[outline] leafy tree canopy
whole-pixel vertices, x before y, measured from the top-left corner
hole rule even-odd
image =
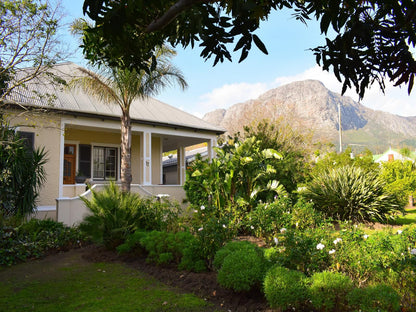
[[[24,86],[29,81],[46,72],[52,80],[56,80],[57,77],[49,72],[50,67],[56,63],[65,59],[64,50],[63,46],[58,38],[57,33],[61,26],[60,21],[60,3],[54,4],[45,0],[6,0],[0,2],[0,15],[1,19],[0,28],[0,102],[6,98],[14,89],[20,86]]]
[[[95,27],[89,27],[85,34],[83,46],[85,56],[93,63],[133,67],[149,70],[149,65],[144,61],[152,57],[155,46],[169,43],[174,46],[193,47],[197,41],[203,48],[201,55],[204,59],[214,58],[214,65],[227,59],[231,61],[230,46],[234,46],[233,51],[240,51],[240,62],[246,58],[253,44],[267,55],[267,49],[255,32],[260,26],[260,22],[267,20],[272,11],[290,8],[297,19],[303,22],[313,19],[320,21],[321,32],[327,37],[325,45],[312,49],[318,62],[326,70],[332,69],[337,79],[343,83],[343,92],[353,86],[362,98],[365,90],[376,81],[384,91],[384,82],[387,77],[397,85],[407,84],[409,94],[413,86],[416,62],[411,50],[416,44],[416,2],[409,0],[400,1],[386,0],[355,1],[351,0],[336,1],[320,0],[216,0],[155,0],[151,1],[139,0],[131,1],[85,0],[83,9],[86,14],[95,21]],[[328,38],[328,32],[335,34],[335,38]]]

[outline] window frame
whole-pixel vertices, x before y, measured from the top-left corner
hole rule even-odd
[[[118,181],[119,179],[121,167],[120,169],[120,148],[118,145],[100,144],[91,144],[91,176],[93,181]],[[104,151],[104,162],[103,167],[104,173],[104,177],[98,177],[96,176],[95,153],[96,149],[103,149]],[[114,171],[115,169],[115,178],[113,177],[108,177],[107,174],[106,169],[107,151],[111,149],[116,151],[115,152],[115,166]]]

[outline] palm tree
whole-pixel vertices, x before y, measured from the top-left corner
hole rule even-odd
[[[70,86],[75,87],[80,87],[86,93],[95,97],[101,102],[107,104],[118,104],[122,111],[121,118],[121,188],[123,192],[129,192],[132,179],[131,168],[131,127],[130,108],[134,100],[153,96],[160,92],[160,90],[166,87],[177,83],[183,89],[187,88],[187,84],[180,70],[170,63],[170,59],[176,54],[175,51],[165,46],[156,48],[156,54],[157,64],[154,69],[148,72],[125,68],[107,68],[106,74],[102,76],[83,68],[78,68],[83,74],[82,78],[77,78],[71,81]]]

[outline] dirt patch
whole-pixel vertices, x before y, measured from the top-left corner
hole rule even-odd
[[[120,256],[116,253],[94,246],[90,246],[87,248],[83,248],[83,258],[88,261],[97,262],[121,262],[153,277],[167,285],[180,289],[185,292],[192,293],[213,303],[219,309],[223,311],[242,312],[256,311],[261,312],[269,312],[274,311],[269,308],[263,295],[260,291],[256,291],[241,293],[237,293],[231,290],[226,289],[218,285],[215,272],[211,272],[197,273],[185,271],[179,271],[173,267],[162,267],[146,263],[145,258],[143,257]]]

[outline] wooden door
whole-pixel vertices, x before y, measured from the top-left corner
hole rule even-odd
[[[75,180],[76,156],[76,145],[72,144],[65,144],[64,149],[64,154],[63,183],[66,184],[75,184]]]

